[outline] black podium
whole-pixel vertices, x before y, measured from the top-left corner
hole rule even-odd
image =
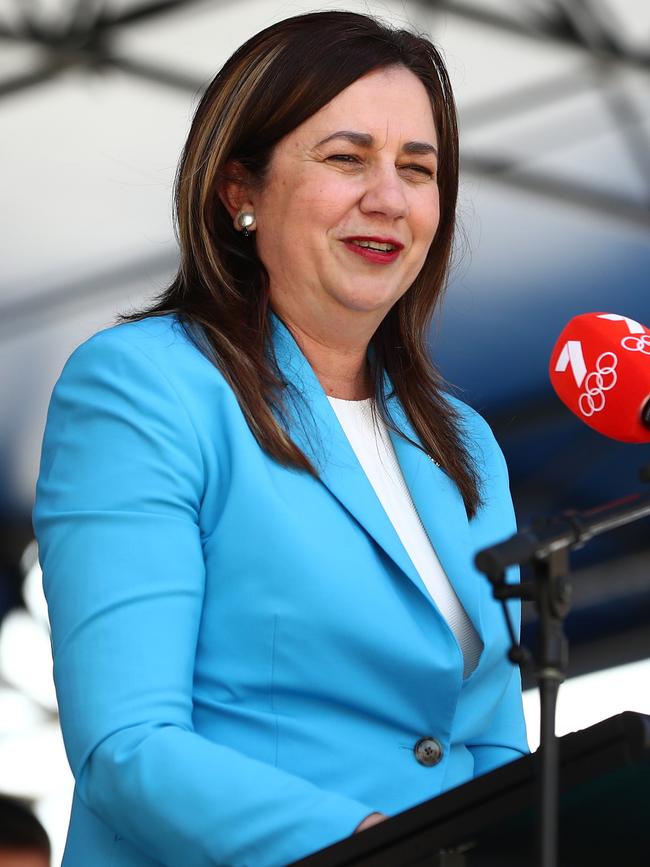
[[[535,864],[536,753],[514,762],[397,815],[384,822],[296,862],[291,867],[470,867],[528,867]],[[650,715],[627,712],[560,739],[560,814],[559,867],[648,867],[650,863]]]

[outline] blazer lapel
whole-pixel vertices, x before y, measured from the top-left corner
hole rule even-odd
[[[290,436],[315,465],[322,482],[437,610],[432,598],[414,566],[358,460],[316,375],[287,328],[278,317],[272,315],[274,352],[280,369],[289,384],[285,398],[288,414],[286,422]],[[454,483],[422,450],[391,431],[391,437],[400,466],[416,508],[443,568],[469,616],[480,634],[478,583],[477,574],[469,568],[469,535],[464,504]],[[392,417],[399,429],[417,443],[418,439],[397,399],[392,396],[388,402]],[[387,378],[387,394],[392,389]]]
[[[289,433],[294,441],[313,463],[319,474],[320,480],[393,561],[426,596],[430,597],[384,510],[375,492],[359,462],[317,377],[286,326],[274,315],[272,316],[274,349],[279,368],[290,385],[285,394],[285,403],[288,416],[285,420]]]
[[[445,472],[424,452],[405,438],[391,431],[391,437],[405,481],[422,522],[443,569],[477,631],[481,635],[480,599],[481,595],[480,576],[472,567],[473,554],[466,510],[458,488]],[[419,440],[398,400],[390,396],[388,403],[391,415],[399,430],[417,443]]]

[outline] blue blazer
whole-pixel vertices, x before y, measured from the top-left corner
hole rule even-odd
[[[120,325],[95,335],[72,354],[54,390],[46,428],[34,515],[51,621],[55,676],[64,738],[76,785],[64,867],[226,867],[278,867],[345,837],[372,811],[394,814],[527,752],[518,672],[506,659],[508,641],[501,611],[472,561],[476,550],[509,535],[515,527],[504,459],[485,421],[459,402],[468,440],[481,472],[485,505],[469,523],[456,485],[421,451],[396,434],[393,443],[412,497],[438,556],[485,646],[477,668],[464,682],[460,648],[419,577],[358,462],[313,371],[285,326],[274,317],[274,347],[282,371],[304,397],[304,407],[289,411],[289,433],[320,469],[320,479],[280,465],[259,448],[224,377],[185,335],[174,316]],[[425,767],[414,756],[414,744],[425,735],[437,738],[445,751],[438,765]],[[395,397],[390,402],[399,428],[415,437]]]

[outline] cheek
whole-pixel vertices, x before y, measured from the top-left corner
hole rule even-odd
[[[321,221],[323,202],[328,192],[311,187],[305,188],[297,184],[292,187],[288,185],[285,189],[279,190],[273,200],[267,203],[262,212],[262,217],[271,224],[270,227],[276,243],[283,245],[295,241],[296,231],[303,237],[307,236]]]
[[[359,188],[359,184],[354,179],[332,172],[318,178],[314,178],[299,191],[300,202],[314,229],[320,232],[339,229],[351,216],[362,194]]]
[[[301,217],[296,206],[295,197],[289,186],[279,182],[273,187],[256,206],[257,228],[257,245],[258,253],[264,263],[268,267],[267,259],[273,261],[286,254],[287,246],[293,237],[295,243],[296,235],[300,228]]]
[[[437,229],[440,219],[440,204],[439,193],[436,186],[435,192],[429,198],[422,211],[422,222],[423,230],[433,236]]]

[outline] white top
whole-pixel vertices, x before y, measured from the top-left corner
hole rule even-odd
[[[483,646],[480,637],[457,596],[439,561],[416,509],[401,471],[388,430],[379,415],[374,421],[372,411],[373,399],[353,401],[330,397],[329,401],[359,461],[397,533],[416,570],[456,638],[464,658],[464,677],[468,677],[476,667]]]

